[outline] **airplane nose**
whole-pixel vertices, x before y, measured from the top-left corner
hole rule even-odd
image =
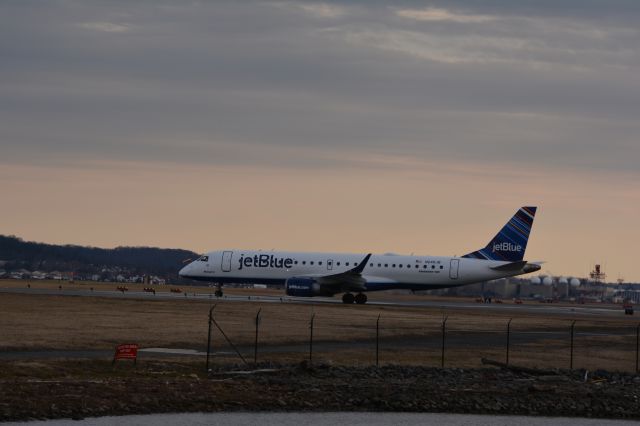
[[[186,265],[188,266],[184,266],[179,272],[178,275],[183,278],[188,276],[188,270],[190,266],[191,265]]]

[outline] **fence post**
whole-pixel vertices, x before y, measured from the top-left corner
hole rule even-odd
[[[573,362],[574,342],[574,328],[576,321],[577,320],[574,320],[571,325],[570,347],[570,370],[574,369],[573,368]]]
[[[258,350],[258,337],[260,320],[261,320],[260,316],[261,312],[261,308],[260,307],[256,315],[255,322],[255,334],[254,355],[254,364],[257,364]]]
[[[313,313],[310,320],[310,330],[309,351],[309,361],[310,365],[312,363],[313,347],[313,335],[314,325],[315,313]]]
[[[213,311],[216,305],[215,304],[210,308],[209,312],[208,321],[208,333],[207,346],[206,367],[206,372],[208,375],[209,369],[210,354],[211,342],[211,330],[213,319]]]
[[[379,329],[380,315],[379,313],[376,323],[376,367],[379,367]]]
[[[638,324],[638,325],[636,328],[636,373],[638,373],[638,354],[640,347],[640,324]]]
[[[444,318],[442,322],[442,335],[441,356],[441,368],[444,368],[445,356],[445,340],[446,328],[446,324],[448,317],[448,316],[444,317]]]
[[[509,363],[509,359],[510,343],[510,325],[512,321],[512,318],[510,318],[507,324],[507,328],[506,345],[506,364],[508,367]]]

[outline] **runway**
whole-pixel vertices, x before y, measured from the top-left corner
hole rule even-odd
[[[427,308],[498,311],[517,314],[525,313],[529,314],[575,316],[610,317],[625,318],[622,307],[615,305],[582,305],[550,304],[531,301],[522,304],[504,303],[493,303],[489,304],[464,301],[438,300],[431,299],[419,300],[393,300],[393,296],[389,295],[389,300],[370,300],[366,305],[371,306],[422,307]],[[279,296],[251,295],[247,296],[231,295],[224,295],[221,299],[209,294],[189,292],[178,293],[160,292],[153,293],[131,290],[123,292],[114,290],[62,288],[63,289],[21,288],[1,287],[0,293],[89,297],[125,298],[134,299],[175,299],[201,301],[215,301],[269,303],[326,304],[342,304],[340,298],[329,298],[325,297],[303,298],[290,297],[285,295]],[[358,304],[352,306],[358,309]]]

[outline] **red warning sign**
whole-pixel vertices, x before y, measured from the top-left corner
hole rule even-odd
[[[121,344],[116,347],[114,357],[114,361],[122,359],[131,359],[135,361],[137,360],[138,344]]]

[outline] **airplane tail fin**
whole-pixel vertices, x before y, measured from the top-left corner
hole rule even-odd
[[[463,258],[470,258],[513,262],[522,261],[524,256],[529,236],[536,212],[537,207],[521,207],[511,219],[489,243],[486,247],[463,256]]]

